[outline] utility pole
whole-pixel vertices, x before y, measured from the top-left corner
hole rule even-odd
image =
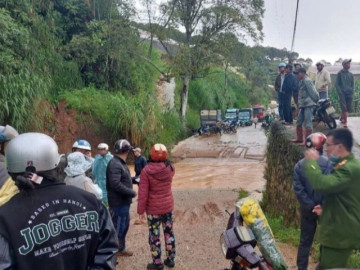
[[[294,27],[292,41],[291,49],[290,53],[292,53],[294,48],[295,38],[296,31],[297,21],[298,12],[299,4],[299,0],[297,0],[296,12],[295,17]],[[289,62],[291,63],[293,59],[291,59],[290,55],[289,57]]]

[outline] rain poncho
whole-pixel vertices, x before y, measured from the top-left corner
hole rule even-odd
[[[106,185],[106,169],[109,162],[113,157],[113,156],[109,151],[105,156],[99,155],[99,154],[95,156],[95,159],[93,165],[93,170],[92,170],[96,181],[103,193],[103,201],[106,205],[108,203]]]

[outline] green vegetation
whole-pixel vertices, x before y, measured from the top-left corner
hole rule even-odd
[[[239,196],[239,199],[241,199],[249,196],[249,192],[241,188],[238,192]]]
[[[288,227],[283,225],[283,218],[281,217],[274,218],[267,216],[267,219],[274,235],[274,236],[278,241],[291,244],[297,247],[299,245],[300,237],[300,228],[293,226]],[[348,261],[348,267],[354,269],[360,269],[360,250],[354,250]],[[318,242],[314,241],[311,254],[312,257],[315,261],[319,261],[320,255],[320,246]]]
[[[267,216],[268,221],[272,231],[276,239],[281,242],[294,244],[292,245],[297,246],[298,246],[300,238],[300,229],[294,226],[291,226],[287,227],[283,225],[283,218],[281,217],[274,218]]]
[[[298,210],[298,202],[293,191],[293,171],[295,164],[303,157],[303,148],[291,142],[285,127],[279,122],[273,122],[268,133],[268,144],[266,154],[267,165],[265,170],[264,177],[266,180],[266,191],[263,197],[262,206],[265,212],[274,217],[283,217],[282,221],[286,227],[293,224],[298,224],[299,220]]]
[[[13,125],[21,132],[32,130],[47,131],[55,135],[54,111],[60,99],[66,99],[68,107],[77,111],[80,115],[76,120],[92,119],[101,123],[117,138],[122,135],[132,142],[145,148],[156,141],[171,144],[185,137],[188,129],[196,129],[200,126],[199,111],[204,108],[219,108],[223,110],[229,107],[245,107],[257,103],[267,104],[272,95],[268,88],[273,76],[268,70],[276,70],[272,59],[286,55],[286,51],[259,47],[251,48],[240,42],[230,30],[238,26],[249,32],[249,36],[254,39],[261,37],[261,25],[260,18],[263,11],[263,1],[258,2],[258,6],[246,6],[253,16],[247,15],[250,22],[238,21],[240,9],[236,1],[230,1],[235,4],[228,10],[202,6],[203,13],[199,15],[208,26],[213,23],[211,17],[229,11],[227,24],[223,31],[207,32],[211,28],[204,28],[188,40],[185,34],[176,29],[176,25],[182,24],[179,14],[189,12],[178,6],[173,7],[179,12],[167,13],[176,2],[168,1],[168,9],[164,6],[165,17],[170,16],[168,25],[158,24],[145,25],[135,24],[132,20],[135,10],[131,3],[119,0],[94,0],[84,1],[64,0],[60,1],[26,0],[22,1],[8,0],[0,0],[0,88],[0,123]],[[167,79],[175,76],[176,82],[175,110],[165,112],[157,102],[155,87],[160,76]],[[140,42],[138,30],[135,26],[146,28],[162,41],[172,38],[181,44],[171,44],[169,53],[161,52],[147,42]],[[188,105],[185,121],[181,116],[183,86],[188,87]],[[184,76],[189,79],[188,83],[184,80]]]

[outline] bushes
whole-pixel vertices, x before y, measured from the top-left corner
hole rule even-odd
[[[153,144],[157,142],[168,144],[179,140],[183,138],[185,134],[180,118],[175,112],[162,112],[157,102],[150,91],[145,92],[131,97],[126,97],[120,93],[114,93],[90,87],[74,91],[66,91],[62,96],[70,107],[90,115],[96,120],[102,122],[108,129],[112,131],[113,139],[115,140],[121,137],[128,139],[132,144],[140,146],[144,148],[148,148]]]
[[[268,142],[266,154],[267,165],[265,170],[264,177],[267,180],[266,185],[266,191],[263,198],[262,206],[265,212],[275,217],[284,216],[283,222],[285,225],[295,224],[299,222],[297,210],[298,203],[293,190],[293,170],[296,163],[302,158],[303,154],[301,148],[291,142],[284,126],[279,122],[274,122],[271,126],[268,135]]]

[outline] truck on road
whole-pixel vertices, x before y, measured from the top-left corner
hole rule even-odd
[[[200,135],[204,133],[221,133],[221,130],[219,124],[221,121],[221,110],[201,110],[200,112],[200,116],[201,126],[198,132]]]
[[[225,121],[227,122],[231,122],[236,118],[238,117],[239,109],[238,109],[232,108],[234,109],[227,109],[225,113]]]

